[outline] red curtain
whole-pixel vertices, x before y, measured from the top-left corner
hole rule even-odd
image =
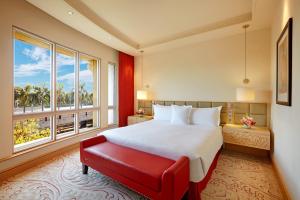
[[[127,124],[127,117],[134,114],[134,57],[129,55],[122,52],[119,52],[119,96],[119,125],[120,127],[128,125]]]

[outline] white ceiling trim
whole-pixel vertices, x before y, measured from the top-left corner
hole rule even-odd
[[[124,34],[100,17],[79,0],[74,1],[72,0],[53,0],[49,1],[31,0],[27,0],[27,1],[66,24],[92,38],[120,51],[126,52],[131,55],[139,55],[139,50],[144,49],[145,53],[149,53],[166,49],[174,48],[211,39],[242,33],[242,24],[253,23],[249,31],[268,27],[270,23],[268,17],[266,17],[268,8],[272,4],[272,0],[252,0],[252,12],[231,18],[222,20],[215,23],[200,27],[190,30],[161,38],[150,43],[146,43],[142,45],[139,44],[128,36]],[[67,11],[73,11],[74,15],[69,15]]]
[[[102,28],[109,33],[113,35],[134,48],[139,49],[143,49],[169,42],[195,35],[225,27],[245,22],[251,20],[252,16],[251,12],[238,16],[228,19],[223,20],[215,23],[200,27],[190,30],[162,38],[159,39],[150,43],[138,44],[138,42],[134,41],[124,34],[122,33],[116,28],[112,26],[103,19],[97,15],[94,11],[89,8],[80,0],[72,1],[74,0],[63,0],[66,2],[82,15],[89,19],[96,24],[101,28]]]
[[[245,21],[245,22],[228,26],[221,28],[213,30],[208,31],[200,34],[196,34],[191,36],[186,37],[177,39],[174,43],[174,41],[163,43],[149,47],[145,48],[144,50],[144,54],[150,54],[154,53],[171,49],[175,49],[181,47],[200,43],[206,41],[215,39],[222,38],[238,34],[244,33],[244,31],[241,27],[246,23],[251,25],[253,23],[250,21]]]
[[[141,49],[150,48],[154,46],[160,45],[165,43],[169,43],[174,41],[201,34],[213,31],[234,25],[251,21],[251,13],[247,13],[247,14],[224,20],[211,24],[201,27],[174,35],[164,38],[163,38],[152,43],[150,43],[140,46]]]
[[[60,21],[92,38],[113,48],[127,53],[134,56],[137,52],[137,48],[131,46],[121,40],[117,37],[111,34],[77,11],[63,0],[39,1],[41,0],[26,0],[35,6],[39,8]],[[74,15],[69,15],[67,11],[73,11]],[[83,26],[77,26],[78,22]]]
[[[68,4],[75,10],[83,16],[90,20],[91,21],[102,29],[119,39],[123,41],[125,43],[136,49],[139,48],[139,44],[135,41],[131,40],[131,39],[121,32],[116,28],[112,26],[103,19],[100,17],[93,11],[85,5],[82,1],[78,0],[74,1],[75,0],[63,0]]]

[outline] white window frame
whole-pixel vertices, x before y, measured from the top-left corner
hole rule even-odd
[[[107,68],[109,65],[113,65],[114,67],[114,87],[115,85],[114,90],[114,104],[113,106],[109,105],[108,106],[108,110],[106,111],[113,109],[114,117],[113,122],[112,124],[108,124],[109,128],[110,126],[114,126],[118,125],[118,68],[116,64],[112,62],[108,62]]]
[[[14,127],[13,128],[14,121],[23,120],[34,118],[50,117],[51,122],[50,127],[50,138],[43,138],[21,144],[13,146],[13,152],[15,153],[50,142],[56,141],[62,138],[66,138],[70,136],[87,133],[100,129],[100,114],[101,110],[100,105],[100,79],[101,63],[101,59],[78,51],[64,46],[43,38],[34,34],[16,27],[13,27],[13,41],[14,39],[15,32],[19,32],[28,36],[46,43],[50,44],[51,57],[50,88],[50,99],[51,111],[29,113],[15,114],[14,111],[14,97],[13,100],[13,112],[12,116],[13,120],[12,129],[12,134]],[[56,110],[57,103],[56,92],[56,75],[57,77],[56,68],[56,47],[59,47],[75,53],[75,93],[74,98],[75,108],[67,110]],[[79,85],[80,55],[84,55],[97,60],[97,101],[95,106],[88,108],[79,108]],[[56,116],[63,115],[66,114],[75,114],[74,125],[74,134],[66,134],[66,136],[57,138],[56,130],[57,126],[56,121]],[[92,112],[97,111],[96,127],[90,129],[86,131],[79,131],[79,113],[86,112]],[[15,47],[13,47],[13,55],[15,59]],[[13,134],[11,139],[14,145],[14,140]],[[13,85],[13,89],[12,94],[14,94],[14,82]],[[13,81],[15,76],[13,71]]]

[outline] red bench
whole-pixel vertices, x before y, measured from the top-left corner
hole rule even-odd
[[[147,153],[112,143],[106,140],[105,136],[99,136],[82,141],[80,144],[80,158],[83,165],[83,173],[87,174],[88,170],[88,166],[106,175],[149,198],[156,200],[178,200],[182,198],[187,191],[189,186],[189,159],[186,157],[181,157],[179,160],[175,161],[155,155]]]

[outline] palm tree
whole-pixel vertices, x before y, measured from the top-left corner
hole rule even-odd
[[[71,93],[65,93],[65,98],[64,98],[66,103],[69,105],[69,106],[71,110]]]
[[[90,101],[89,100],[89,94],[86,90],[84,96],[85,105],[89,105]]]
[[[38,105],[41,104],[42,110],[43,112],[44,110],[45,103],[46,104],[50,104],[50,92],[48,88],[43,85],[41,87],[37,86],[34,87],[34,92],[38,103],[37,103]]]
[[[21,106],[23,106],[23,112],[24,114],[26,110],[26,106],[30,105],[31,103],[30,99],[31,101],[30,95],[32,87],[31,85],[27,85],[23,88],[17,88],[18,95],[15,95],[19,97],[19,101]]]
[[[49,106],[50,104],[50,92],[48,88],[43,86],[41,89],[41,95],[42,93],[41,98],[42,111],[44,110],[44,106],[47,105]]]
[[[70,93],[70,107],[71,109],[71,104],[74,104],[75,102],[75,90],[74,87]]]
[[[83,104],[84,102],[85,104],[85,97],[87,92],[85,88],[85,83],[80,83],[79,90],[79,100],[81,108],[82,108]]]
[[[14,101],[15,107],[18,107],[20,103],[21,92],[23,89],[23,88],[16,86],[14,89]]]
[[[91,93],[87,96],[90,96],[88,98],[91,105],[93,105],[93,93]]]
[[[31,91],[30,96],[31,108],[33,112],[33,106],[38,106],[39,104],[39,99],[40,93],[39,95],[39,90],[36,90],[36,86],[34,86],[32,87],[33,91]]]
[[[64,102],[64,97],[63,99],[64,95],[64,89],[63,91],[64,86],[63,83],[58,83],[57,94],[57,103],[58,111],[60,107]]]

